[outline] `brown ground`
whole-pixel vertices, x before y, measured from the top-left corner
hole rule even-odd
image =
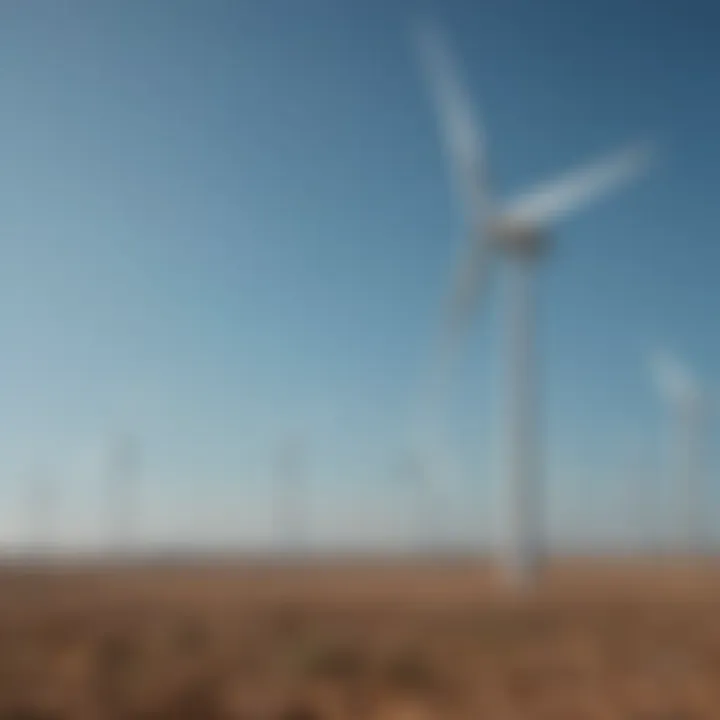
[[[533,598],[517,598],[505,591],[489,569],[469,563],[412,565],[399,563],[278,567],[258,565],[36,570],[0,570],[0,720],[56,720],[75,718],[112,718],[288,720],[423,720],[596,719],[659,720],[720,719],[720,575],[709,563],[657,566],[630,562],[567,563],[554,569]]]

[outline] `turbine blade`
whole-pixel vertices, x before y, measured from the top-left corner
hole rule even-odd
[[[415,29],[421,65],[434,106],[455,192],[470,241],[465,243],[443,306],[438,338],[431,350],[429,379],[422,389],[420,416],[420,424],[426,441],[441,435],[445,424],[446,405],[455,364],[475,304],[481,294],[488,269],[490,247],[486,231],[492,210],[487,175],[484,131],[474,111],[443,32],[437,24],[427,19],[418,23]]]
[[[544,184],[517,199],[504,208],[501,214],[506,221],[523,225],[540,226],[561,218],[636,176],[644,169],[651,157],[651,147],[645,143],[626,148],[603,160],[580,169],[566,173],[557,179]]]
[[[444,147],[450,168],[454,190],[460,199],[461,211],[470,227],[477,227],[482,220],[481,214],[489,211],[488,187],[485,180],[486,168],[484,131],[471,104],[456,63],[440,28],[437,24],[427,19],[417,24],[416,33],[420,59],[429,91],[433,101]]]
[[[454,279],[446,307],[446,314],[445,321],[447,334],[452,337],[459,337],[467,330],[473,311],[477,309],[477,303],[482,294],[488,275],[489,266],[491,258],[491,249],[484,235],[473,232],[474,236],[466,245],[463,257],[456,267]]]
[[[483,293],[488,278],[491,256],[485,242],[479,238],[467,244],[464,260],[458,264],[456,274],[445,300],[435,340],[431,348],[429,372],[422,393],[420,425],[425,438],[434,438],[444,434],[451,384],[464,340],[468,331],[473,311],[477,309],[478,300]]]
[[[448,44],[439,26],[427,19],[417,25],[418,44],[430,91],[433,97],[444,143],[461,203],[469,236],[456,270],[445,304],[436,374],[432,382],[436,392],[447,383],[459,341],[468,324],[475,302],[480,294],[487,270],[489,248],[484,230],[490,211],[489,195],[485,177],[484,132],[475,115]]]
[[[699,397],[699,390],[696,380],[684,365],[678,361],[675,357],[664,351],[657,351],[651,359],[651,369],[656,384],[661,393],[672,402],[687,403],[696,401]]]

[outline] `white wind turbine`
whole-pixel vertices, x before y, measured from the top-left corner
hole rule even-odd
[[[53,482],[48,467],[36,467],[28,478],[27,511],[29,548],[40,557],[47,555],[57,539],[55,535],[55,511],[57,502],[57,488]]]
[[[652,369],[655,383],[663,399],[668,405],[672,416],[671,447],[671,463],[678,480],[683,514],[682,530],[683,538],[683,550],[689,555],[701,552],[703,539],[700,515],[702,506],[701,491],[703,480],[703,440],[708,409],[707,400],[697,380],[683,364],[666,352],[658,352],[652,359]]]
[[[274,500],[273,515],[278,551],[285,556],[301,555],[308,550],[308,537],[309,485],[307,473],[306,450],[305,445],[300,437],[295,436],[288,439],[280,449],[275,461],[273,484]]]
[[[107,514],[106,518],[109,544],[108,551],[121,554],[134,550],[136,525],[136,516],[139,486],[138,485],[141,458],[138,442],[129,435],[123,434],[114,438],[109,451],[106,492]]]
[[[533,580],[538,567],[540,531],[536,439],[534,365],[534,284],[536,265],[547,249],[551,226],[587,203],[635,176],[649,159],[649,148],[643,145],[634,146],[540,186],[510,203],[499,203],[491,190],[484,136],[439,29],[430,22],[417,27],[421,58],[437,110],[444,142],[465,217],[469,238],[452,287],[445,317],[435,389],[435,402],[443,401],[454,357],[486,278],[489,261],[501,254],[509,263],[509,405],[507,489],[510,493],[511,539],[507,562],[512,580],[523,583]]]
[[[429,553],[436,549],[435,545],[439,541],[437,504],[438,484],[433,480],[436,476],[426,459],[424,462],[418,453],[406,453],[395,467],[395,473],[396,481],[403,491],[403,504],[409,511],[406,516],[409,525],[410,545],[417,552],[424,554]]]

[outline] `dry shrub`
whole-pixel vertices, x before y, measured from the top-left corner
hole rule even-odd
[[[325,720],[318,709],[305,701],[291,701],[279,711],[278,716],[272,720]]]
[[[303,673],[311,678],[341,682],[350,682],[362,679],[368,673],[368,661],[360,649],[347,643],[324,643],[320,642],[310,648],[303,664]]]
[[[289,602],[285,602],[278,605],[271,615],[271,625],[276,632],[280,639],[289,640],[294,640],[300,637],[303,632],[306,628],[307,620],[307,614],[301,608],[294,604]]]
[[[438,690],[440,682],[437,671],[419,649],[412,647],[407,647],[393,654],[388,660],[383,673],[385,681],[391,689],[405,693],[418,694],[424,694]]]
[[[19,707],[0,711],[0,720],[65,720],[65,718],[58,713],[44,710],[27,707]]]
[[[194,680],[179,688],[165,701],[143,714],[148,720],[231,720],[223,705],[221,692],[217,682],[212,677]]]
[[[178,620],[173,626],[171,640],[173,649],[180,653],[193,656],[197,656],[207,650],[210,640],[207,628],[197,617],[189,617]]]

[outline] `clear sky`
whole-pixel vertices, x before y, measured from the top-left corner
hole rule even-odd
[[[714,3],[611,0],[449,0],[435,4],[393,0],[146,0],[49,2],[13,0],[0,6],[0,243],[0,445],[7,502],[0,512],[3,539],[27,532],[22,509],[28,474],[43,467],[59,486],[58,538],[96,539],[103,459],[114,432],[131,431],[143,443],[143,530],[145,537],[221,538],[260,543],[269,541],[272,457],[288,436],[298,432],[307,442],[307,472],[316,490],[313,516],[318,543],[351,538],[382,541],[402,533],[402,489],[389,466],[403,442],[436,311],[460,230],[429,99],[414,56],[409,27],[418,12],[430,11],[447,29],[486,124],[501,191],[507,194],[636,138],[655,138],[663,153],[649,176],[557,228],[557,249],[542,268],[542,356],[546,475],[553,532],[565,537],[636,537],[668,527],[672,486],[659,475],[664,415],[647,373],[647,353],[659,343],[678,353],[709,384],[720,382],[718,332],[720,245],[720,103],[718,99],[720,10]],[[451,484],[447,525],[456,535],[486,540],[498,529],[494,448],[500,436],[502,274],[496,275],[456,381],[452,436],[462,472]],[[717,486],[717,442],[710,481]]]

